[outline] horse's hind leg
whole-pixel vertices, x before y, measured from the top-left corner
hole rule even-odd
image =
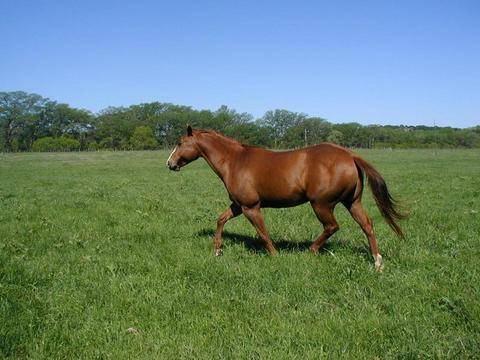
[[[216,257],[222,255],[221,244],[222,246],[222,234],[225,223],[229,220],[241,214],[242,212],[240,207],[236,204],[232,203],[229,208],[220,215],[217,221],[217,226],[214,237],[214,252]]]
[[[367,237],[369,241],[371,253],[374,258],[375,262],[375,266],[376,270],[380,272],[383,270],[383,266],[382,257],[379,252],[375,235],[373,229],[372,222],[362,205],[360,199],[357,199],[349,206],[347,208],[352,216],[355,220],[360,226]]]
[[[333,213],[333,209],[331,206],[318,203],[311,203],[313,209],[317,217],[324,227],[324,231],[322,233],[314,242],[311,246],[309,250],[316,254],[321,247],[322,247],[329,237],[333,235],[340,228],[335,218]]]

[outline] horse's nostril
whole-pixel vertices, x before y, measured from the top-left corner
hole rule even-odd
[[[167,167],[171,170],[176,170],[177,168],[177,166],[172,164],[169,160],[167,163]]]

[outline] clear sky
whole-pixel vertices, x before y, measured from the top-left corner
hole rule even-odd
[[[419,124],[466,127],[480,124],[480,0],[354,1],[140,1],[0,0],[0,91],[25,90],[95,112],[109,105],[118,106],[154,101],[168,102],[213,110],[224,104],[242,112],[249,112],[258,117],[269,109],[284,108],[326,118],[333,122],[359,122],[363,124]]]

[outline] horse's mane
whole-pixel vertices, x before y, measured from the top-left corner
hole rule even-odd
[[[255,147],[247,144],[245,144],[233,138],[227,136],[219,132],[214,130],[204,129],[194,129],[194,132],[208,134],[214,135],[219,137],[232,143],[239,145],[243,147],[248,148]]]

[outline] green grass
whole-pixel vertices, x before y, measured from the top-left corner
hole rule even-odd
[[[264,211],[271,236],[281,253],[272,259],[256,244],[254,229],[242,216],[227,223],[223,258],[213,258],[212,236],[217,216],[230,204],[224,187],[202,159],[175,174],[165,169],[166,152],[115,152],[0,155],[0,357],[39,358],[183,358],[210,359],[214,358],[307,359],[347,356],[351,358],[478,358],[480,351],[480,151],[474,150],[361,151],[385,177],[392,191],[410,209],[410,218],[402,223],[407,238],[396,238],[380,216],[368,191],[363,200],[374,221],[386,271],[376,274],[363,233],[340,205],[336,211],[341,228],[317,257],[309,253],[304,246],[319,234],[322,229],[308,205],[287,209]],[[138,329],[138,334],[127,333],[129,327]]]

